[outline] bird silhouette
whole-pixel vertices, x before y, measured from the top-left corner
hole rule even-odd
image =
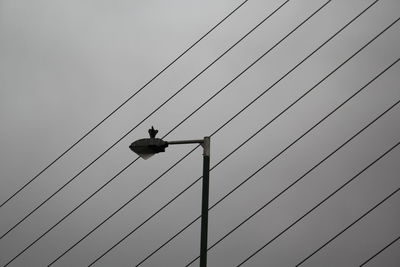
[[[153,126],[152,125],[151,129],[148,130],[150,137],[151,138],[155,138],[158,132],[158,130],[155,130]]]

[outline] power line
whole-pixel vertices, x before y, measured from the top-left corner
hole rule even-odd
[[[400,190],[400,187],[394,191],[377,204],[370,209],[357,219],[350,224],[337,234],[330,239],[316,250],[308,256],[301,261],[301,262],[296,265],[296,267],[301,265],[310,258],[327,245],[354,225],[365,217],[383,203],[395,194]],[[400,142],[397,143],[397,144],[390,149],[391,150],[396,147],[400,144]]]
[[[58,225],[96,194],[129,167],[136,161],[139,159],[137,158],[125,167],[120,171],[110,180],[102,186],[82,202],[77,206],[70,212],[49,229],[40,236],[17,255],[12,259],[14,260],[32,246],[44,236]],[[164,138],[194,114],[215,97],[233,82],[260,60],[277,46],[295,31],[293,30],[276,44],[256,60],[234,78],[216,93],[189,115],[171,130],[162,138]],[[247,36],[256,29],[269,18],[274,14],[280,10],[283,6],[289,2],[289,0],[287,0],[265,18],[235,44],[236,45]],[[190,152],[160,176],[149,184],[131,199],[129,202],[133,200],[141,194],[165,174],[174,167],[196,149],[197,147]],[[217,130],[218,131],[230,121],[229,121]],[[107,220],[113,216],[116,212],[112,215],[105,220]],[[123,208],[122,206],[117,212]],[[83,240],[82,238],[78,243]],[[245,110],[243,109],[240,113]],[[238,114],[234,116],[235,118]],[[54,262],[49,265],[54,263],[58,258]]]
[[[151,216],[144,222],[140,225],[127,235],[115,245],[114,244],[113,248],[124,240],[131,234],[137,230],[139,228],[145,223],[153,217],[164,208],[168,205],[181,194],[189,188],[186,188],[186,189],[173,199],[165,205],[154,214]],[[196,181],[189,186],[190,187],[198,181],[198,180]],[[109,252],[112,248],[109,250],[108,250]],[[374,40],[376,38],[375,36]],[[103,255],[104,257],[104,254]]]
[[[346,186],[364,172],[378,161],[388,154],[390,152],[400,144],[400,142],[398,142],[378,158],[354,176],[344,184],[329,195],[297,220],[294,222],[284,230],[277,235],[267,243],[251,255],[238,265],[236,266],[238,267],[242,265],[259,252],[280,236],[305,217],[321,205],[331,197]],[[380,202],[368,211],[362,216],[350,225],[350,227],[355,223],[360,220],[373,210],[400,190],[400,188],[399,188],[393,192]],[[302,262],[297,265],[295,266],[299,266]]]
[[[282,42],[287,38],[297,29],[302,25],[299,25],[271,48],[251,64],[211,97],[183,120],[165,135],[163,138],[169,134],[189,118],[220,93],[244,73],[275,48]],[[119,172],[110,180],[91,195],[60,220],[48,230],[29,245],[14,258],[16,258],[28,249],[35,243],[59,224],[80,207],[110,182],[118,176],[135,162],[138,158],[134,161],[129,164]],[[130,202],[136,198],[153,184],[165,174],[196,149],[197,147],[191,151],[160,176],[154,180],[137,194],[128,202]],[[254,30],[274,14],[285,5],[290,1],[286,1],[277,8],[255,27],[254,27],[252,31]],[[105,220],[107,220],[111,217],[117,212],[129,203],[127,203]],[[234,118],[232,118],[215,132],[214,134],[221,129],[228,123]],[[239,112],[240,113],[253,103],[251,103]],[[78,243],[83,240],[82,238]],[[237,114],[233,117],[235,117],[239,114]]]
[[[380,203],[375,207],[373,208],[375,208],[383,202],[383,201]],[[392,195],[398,191],[400,188],[397,190],[396,191],[396,192],[392,193]],[[391,196],[387,197],[384,201],[388,198],[390,197]],[[392,64],[395,64],[398,60],[394,63]],[[399,103],[397,102],[395,105],[396,105]],[[396,144],[396,145],[397,146],[399,143]],[[394,148],[393,146],[392,150]],[[394,241],[391,243],[392,244]]]
[[[213,95],[186,117],[166,134],[161,138],[164,138],[172,132],[192,116],[208,103],[218,95],[241,76],[256,64],[285,40],[295,32],[299,28],[307,21],[300,24],[291,31],[276,43],[269,49],[260,56],[249,65],[226,84],[219,90],[215,93]],[[239,42],[246,37],[276,13],[283,7],[291,0],[287,0],[283,3],[259,23],[241,39],[237,42]],[[321,8],[321,9],[328,4],[331,0],[325,3]]]
[[[338,151],[345,146],[365,130],[389,111],[397,105],[400,101],[399,100],[389,108],[382,113],[372,121],[365,126],[359,131],[341,145],[306,172],[287,187],[257,210],[248,217],[237,226],[230,231],[212,245],[208,250],[213,248],[231,234],[257,214],[266,207],[291,188],[300,181],[306,176],[323,163]],[[234,191],[236,190],[265,167],[271,161],[269,161],[231,191],[216,203],[213,207],[224,199]],[[324,120],[351,99],[352,99],[354,95],[348,99],[339,106],[320,121],[317,125]],[[277,238],[293,225],[287,228],[277,236],[266,244],[269,244]],[[186,266],[188,266],[197,260],[200,257],[198,257],[193,260]],[[310,130],[315,128],[315,124]],[[400,59],[399,59],[395,62],[398,62]]]
[[[213,31],[232,15],[238,10],[245,4],[250,0],[245,0],[232,11],[197,40],[159,72],[154,76],[139,89],[133,94],[129,97],[103,119],[99,122],[92,128],[88,131],[80,138],[56,158],[51,162],[37,174],[21,187],[0,205],[0,209],[2,207],[18,194],[31,183],[36,179],[43,173],[53,165],[78,144],[95,130],[121,108],[133,98],[146,87],[156,79],[170,67],[175,63],[195,46]]]
[[[0,239],[4,238],[5,236],[19,225],[37,210],[52,198],[91,166],[103,156],[110,150],[144,122],[183,90],[196,79],[200,76],[213,65],[247,37],[267,20],[287,3],[291,0],[287,0],[271,13],[268,17],[263,20],[248,32],[213,61],[205,68],[201,71],[182,87],[172,95],[142,120],[135,126],[126,133],[102,153],[67,182],[62,186],[24,217],[20,220],[12,227],[0,237]],[[256,60],[226,85],[209,99],[195,111],[187,117],[170,131],[167,135],[177,128],[180,125],[195,113],[202,107],[227,87],[234,81],[270,52],[270,50]],[[140,158],[137,158],[126,167],[123,169],[125,170]],[[108,181],[107,184],[112,181]],[[117,177],[115,176],[112,180]],[[104,186],[100,187],[103,188]]]
[[[383,248],[376,253],[361,264],[359,267],[365,266],[365,265],[377,256],[389,247],[395,243],[400,239],[400,236],[398,236],[398,237],[388,244]]]
[[[168,172],[182,161],[188,156],[195,150],[200,146],[197,146],[189,152],[169,168],[154,180],[147,186],[137,194],[129,200],[99,224],[81,239],[75,243],[68,249],[56,259],[50,265],[66,254],[69,251],[97,229],[112,217],[126,206],[140,195],[146,189],[157,181]],[[288,75],[296,68],[319,49],[323,46],[321,46],[306,58],[294,68],[287,73],[281,78],[266,90],[254,99],[226,122],[209,136],[213,136],[249,107],[253,104],[259,99],[268,91],[279,82]],[[166,207],[201,179],[200,177],[160,209],[154,214],[147,219],[137,228],[133,232],[137,230],[141,226],[152,218],[158,213]],[[261,129],[249,139],[243,143],[223,159],[214,166],[211,170],[218,166],[221,163],[230,156],[248,141],[261,131]],[[29,247],[39,239],[45,235],[63,220],[66,218],[64,218],[60,221],[31,244]],[[187,117],[176,126],[172,130],[167,133],[167,135],[175,129],[186,120],[189,118]],[[201,107],[205,105],[204,102],[200,107],[195,110],[190,116],[194,114]],[[280,41],[280,42],[287,38],[290,34],[289,34]],[[75,209],[66,216],[66,217],[70,215]],[[122,172],[120,172],[116,175],[118,175]],[[271,48],[268,52],[272,50]],[[282,112],[279,116],[283,114]],[[124,167],[123,171],[126,169]]]
[[[144,224],[167,206],[197,182],[201,177],[195,181],[165,205],[154,214],[147,219],[139,226],[125,236],[93,262],[90,264],[92,265],[110,251],[123,241]],[[246,109],[257,100],[265,93],[275,85],[279,82],[301,64],[309,57],[322,47],[322,45],[304,59],[297,65],[291,70],[265,91],[244,108],[240,111],[217,130],[211,136],[213,135],[221,129],[231,121],[243,111]],[[266,52],[263,56],[270,51],[277,45],[285,39],[298,28],[307,21],[329,3],[331,1],[328,1],[316,11],[309,17],[299,25],[287,35],[272,48]],[[90,232],[84,238],[95,230],[109,218],[108,218]],[[220,163],[228,157],[237,150],[240,146],[232,152],[227,157],[220,162]],[[184,158],[194,151],[198,147],[189,152]],[[125,203],[121,208],[116,211],[118,212],[122,208],[129,203]],[[83,239],[74,244],[73,246],[77,245]],[[174,166],[182,160],[183,158],[177,162]],[[115,214],[113,214],[109,217],[111,217]],[[260,58],[256,60],[257,62]],[[168,172],[171,168],[167,170]],[[163,176],[166,172],[162,174]],[[71,248],[67,250],[69,250],[73,247],[69,247]],[[160,177],[156,178],[159,179]]]
[[[163,139],[188,119],[209,102],[238,78],[248,70],[276,47],[287,38],[296,30],[303,24],[300,24],[271,48],[257,59],[251,64],[241,72],[233,79],[218,91],[183,120],[166,134]],[[49,232],[53,229],[68,217],[101,190],[139,159],[139,157],[134,160],[126,166],[108,181],[77,206],[54,225],[40,236],[17,255],[11,260],[14,260],[37,242]],[[231,47],[232,48],[260,26],[263,23],[282,8],[286,4],[291,0],[288,0],[283,3],[265,18],[260,22],[251,30]],[[194,151],[198,147],[196,147],[182,158],[165,172],[156,179],[154,180],[132,198],[129,202],[136,198],[146,190],[170,170],[174,167],[181,161]],[[233,118],[237,116],[247,108],[250,104],[243,109],[226,123],[215,132],[214,134],[228,124]],[[121,209],[127,205],[123,205],[117,212]],[[108,218],[106,220],[113,216],[116,212]],[[83,240],[82,238],[78,243]],[[52,263],[50,265],[54,263],[57,259]],[[7,234],[6,232],[3,237]],[[12,229],[8,230],[11,231]]]
[[[193,224],[201,217],[199,216],[173,236],[164,243],[150,254],[137,265],[138,266],[152,256],[162,248],[174,239]],[[294,102],[271,121],[266,124],[237,148],[217,164],[218,165],[228,157],[241,146],[248,141],[264,128],[270,124],[274,120],[285,112],[291,106],[295,104]],[[159,212],[187,190],[202,178],[201,177],[190,185],[179,194],[170,201],[148,219],[145,222],[155,216]],[[278,157],[282,154],[303,137],[311,130],[308,131],[297,139],[282,151],[270,160],[264,167],[269,164]],[[348,101],[376,79],[386,71],[397,62],[397,61],[390,66],[379,74],[372,80],[347,100]],[[211,209],[228,196],[226,195],[216,203],[209,209]],[[322,80],[315,85],[312,89],[319,84],[334,72],[332,72]],[[230,194],[234,192],[237,188],[241,186],[240,184],[239,186],[229,193]],[[248,181],[251,177],[250,177],[243,182],[243,183]],[[134,231],[138,230],[136,227]],[[314,129],[318,124],[313,127]],[[299,98],[296,102],[300,100]],[[348,60],[344,61],[347,62]],[[344,63],[340,64],[343,65]],[[321,123],[322,121],[318,122]]]
[[[169,169],[166,171],[168,171],[172,168],[182,160],[183,160],[183,158],[179,161]],[[131,165],[128,165],[127,167],[122,170],[122,171],[118,173],[118,175],[122,172],[128,167]],[[196,149],[197,148],[193,149],[190,153],[189,151],[189,154]],[[218,162],[217,166],[219,164]],[[214,167],[216,167],[215,165]],[[64,218],[66,218],[65,216]]]

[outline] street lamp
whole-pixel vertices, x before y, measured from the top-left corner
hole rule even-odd
[[[129,148],[137,154],[143,159],[147,159],[157,153],[164,152],[166,148],[170,145],[183,144],[191,144],[195,143],[200,144],[203,148],[203,167],[202,190],[202,203],[201,226],[200,255],[200,267],[207,267],[207,247],[208,225],[208,216],[209,194],[209,182],[210,160],[210,137],[204,137],[204,139],[196,140],[165,141],[161,139],[155,137],[159,130],[155,130],[153,127],[148,131],[151,138],[140,139],[132,143]]]

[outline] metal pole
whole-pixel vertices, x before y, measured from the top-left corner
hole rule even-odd
[[[208,226],[208,217],[209,195],[209,183],[210,161],[210,137],[204,137],[204,142],[202,143],[203,149],[203,167],[202,190],[202,203],[201,226],[201,230],[200,253],[200,267],[207,267],[207,248]]]
[[[166,141],[169,145],[184,144],[191,144],[196,143],[203,144],[204,142],[203,138],[202,140],[186,140],[170,141]]]

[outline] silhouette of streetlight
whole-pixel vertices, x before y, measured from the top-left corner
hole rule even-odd
[[[200,267],[207,267],[207,247],[208,225],[208,217],[209,195],[209,183],[210,161],[210,137],[204,137],[204,139],[196,140],[165,141],[155,137],[159,130],[155,130],[153,126],[149,131],[150,138],[139,139],[131,144],[129,148],[137,154],[143,159],[147,159],[156,154],[161,152],[165,152],[165,150],[169,145],[184,144],[200,144],[203,148],[203,167],[202,190],[202,206],[201,223],[200,258]]]

